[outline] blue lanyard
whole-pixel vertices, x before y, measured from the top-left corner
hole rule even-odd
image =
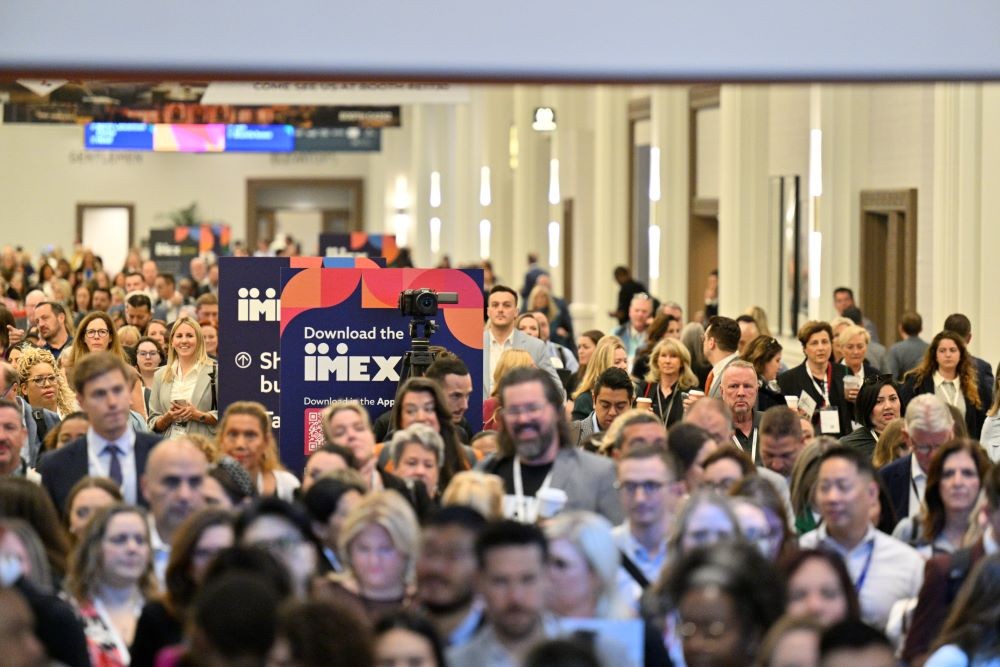
[[[868,554],[863,568],[858,578],[855,582],[854,585],[856,593],[860,595],[860,593],[867,577],[871,563],[873,559],[874,547],[874,539],[868,543]]]

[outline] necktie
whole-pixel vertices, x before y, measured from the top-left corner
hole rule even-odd
[[[109,474],[110,479],[116,483],[120,487],[123,482],[123,477],[121,463],[119,456],[122,452],[116,444],[112,443],[105,447],[104,451],[110,455]]]
[[[711,389],[714,379],[714,370],[708,374],[704,390],[707,396],[710,394]]]

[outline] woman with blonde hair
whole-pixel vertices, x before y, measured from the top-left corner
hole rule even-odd
[[[499,476],[471,470],[457,473],[446,488],[442,497],[442,506],[459,505],[469,507],[479,512],[488,520],[498,520],[503,518],[503,511],[502,506],[504,493],[503,482]]]
[[[147,514],[140,508],[123,504],[100,509],[89,522],[73,553],[66,583],[66,590],[83,623],[92,664],[104,667],[127,666],[131,661],[129,650],[144,603],[156,592],[156,581],[153,566]]]
[[[599,376],[606,370],[614,366],[622,369],[628,372],[627,351],[623,342],[617,335],[606,335],[600,340],[589,361],[586,372],[573,396],[574,401],[572,413],[572,420],[586,419],[594,410],[592,390]]]
[[[507,349],[501,355],[494,370],[493,383],[493,393],[483,402],[483,412],[484,430],[499,430],[499,421],[497,411],[499,407],[499,392],[500,381],[506,374],[515,368],[522,367],[534,367],[534,361],[527,351],[519,349]]]
[[[873,464],[876,469],[881,468],[909,453],[909,447],[904,433],[905,419],[900,417],[888,423],[876,442],[873,458]]]
[[[584,511],[572,511],[559,514],[544,524],[544,531],[549,544],[549,591],[548,609],[559,616],[574,618],[592,618],[615,619],[629,618],[632,614],[626,602],[620,598],[617,584],[620,565],[620,553],[613,537],[611,524],[601,515]]]
[[[339,552],[343,557],[347,570],[346,574],[332,573],[319,583],[314,592],[318,598],[327,597],[351,607],[373,623],[382,615],[408,607],[413,599],[415,556],[418,552],[420,531],[416,517],[409,503],[395,491],[386,490],[372,492],[365,496],[346,518],[339,534]]]
[[[217,396],[217,365],[208,358],[200,326],[194,319],[185,316],[178,319],[171,330],[167,362],[165,366],[156,371],[149,401],[150,409],[148,423],[151,430],[169,437],[189,433],[198,433],[212,438],[216,436],[218,421]]]
[[[672,338],[663,338],[654,347],[649,356],[648,372],[645,377],[645,386],[638,391],[636,395],[652,399],[652,411],[669,427],[683,418],[683,401],[680,397],[681,392],[697,386],[697,378],[691,368],[691,357],[686,347],[679,341]]]
[[[135,347],[142,336],[141,331],[136,327],[132,325],[125,325],[118,328],[118,336],[120,343],[123,347]]]
[[[57,413],[61,419],[79,410],[76,399],[54,357],[49,351],[40,348],[26,347],[17,361],[16,367],[19,381],[19,393],[34,408],[42,408]]]

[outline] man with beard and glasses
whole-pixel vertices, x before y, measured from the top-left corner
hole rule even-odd
[[[498,475],[503,480],[505,489],[504,516],[526,523],[534,523],[539,516],[538,495],[551,499],[554,509],[585,510],[600,513],[615,525],[622,521],[623,515],[617,492],[614,488],[615,474],[613,463],[608,459],[572,447],[560,389],[545,371],[531,367],[514,369],[501,380],[499,390],[501,414],[501,430],[497,454],[483,461],[480,467],[486,472]]]
[[[470,507],[455,505],[444,507],[430,516],[423,528],[421,548],[416,562],[417,596],[421,608],[447,646],[454,647],[466,644],[480,628],[484,622],[482,602],[475,591],[475,580],[478,569],[474,544],[488,523],[483,516]]]

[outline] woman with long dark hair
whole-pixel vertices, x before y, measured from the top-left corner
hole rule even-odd
[[[956,333],[946,330],[937,334],[930,343],[919,366],[904,375],[900,395],[903,411],[914,396],[927,393],[936,395],[949,405],[957,409],[963,417],[970,437],[978,440],[981,434],[986,408],[982,400],[975,365],[962,337]]]

